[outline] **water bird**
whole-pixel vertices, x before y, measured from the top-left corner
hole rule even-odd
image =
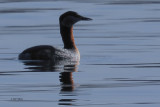
[[[93,19],[82,16],[77,13],[73,11],[70,11],[63,13],[59,18],[60,32],[64,46],[65,47],[61,49],[48,45],[41,45],[32,47],[25,50],[21,53],[19,55],[19,59],[22,60],[58,60],[67,59],[71,59],[77,61],[75,60],[80,60],[80,54],[78,48],[76,46],[74,39],[73,30],[73,26],[76,22],[81,21],[88,21]]]

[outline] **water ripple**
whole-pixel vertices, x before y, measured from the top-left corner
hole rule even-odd
[[[9,8],[11,9],[1,9],[0,11],[1,15],[3,12],[3,14],[10,13],[20,13],[33,12],[39,12],[43,11],[56,10],[62,10],[65,8],[16,8],[18,9],[14,8]]]
[[[129,64],[89,64],[87,65],[92,65],[105,66],[109,66],[117,68],[160,68],[160,63],[131,63]]]
[[[133,0],[135,1],[131,0],[113,0],[115,1],[111,1],[108,3],[105,4],[111,4],[124,5],[132,5],[145,4],[159,4],[160,2],[159,0]]]
[[[108,79],[104,79],[108,82],[110,81],[110,83],[106,83],[102,84],[103,83],[99,84],[84,84],[79,87],[84,88],[110,88],[125,87],[137,87],[141,86],[156,85],[160,85],[160,80],[149,80],[145,79],[147,80],[141,79],[143,80],[139,79],[141,80],[135,79],[131,79],[117,78],[106,78]],[[116,83],[111,83],[114,81]]]

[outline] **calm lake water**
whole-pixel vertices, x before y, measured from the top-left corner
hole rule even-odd
[[[91,107],[89,106],[98,107],[160,107],[160,25],[160,0],[85,0],[85,2],[82,0],[31,0],[1,0],[0,3],[0,107],[27,107],[31,106],[38,107],[74,106]],[[92,21],[82,22],[78,22],[74,27],[74,32],[75,40],[81,54],[81,61],[73,64],[64,64],[60,62],[56,64],[49,62],[21,61],[17,59],[19,53],[32,46],[41,45],[53,45],[59,47],[64,47],[59,32],[59,15],[69,10],[75,11],[84,16],[92,18]]]

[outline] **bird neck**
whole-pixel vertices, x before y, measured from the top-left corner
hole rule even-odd
[[[75,43],[73,33],[73,26],[69,27],[63,26],[65,25],[60,24],[60,31],[64,45],[64,48],[67,49],[77,49]]]

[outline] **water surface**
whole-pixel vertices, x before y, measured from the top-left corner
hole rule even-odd
[[[44,107],[63,106],[82,106],[87,107],[92,106],[97,107],[98,106],[104,107],[108,106],[112,107],[127,107],[131,106],[138,107],[160,107],[160,96],[159,92],[160,84],[160,29],[160,4],[159,0],[96,0],[87,0],[83,1],[79,0],[63,0],[59,1],[55,0],[44,0],[1,0],[0,5],[0,105],[4,107],[15,106],[23,107],[34,106]],[[82,22],[77,23],[74,28],[74,32],[75,40],[81,54],[81,61],[66,64],[62,62],[52,63],[54,62],[30,61],[19,61],[17,58],[19,53],[29,47],[39,45],[53,45],[59,47],[63,47],[62,41],[59,32],[59,24],[58,19],[61,14],[70,10],[75,11],[82,15],[92,18],[92,21]]]

